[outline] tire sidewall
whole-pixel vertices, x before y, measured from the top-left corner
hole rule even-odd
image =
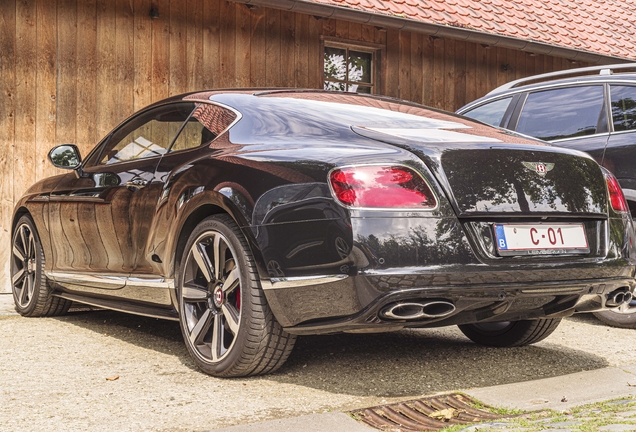
[[[245,251],[234,231],[218,218],[213,216],[204,220],[192,231],[182,255],[178,268],[176,288],[179,307],[179,320],[182,333],[187,349],[199,368],[210,374],[218,376],[230,371],[242,354],[242,348],[246,342],[246,328],[252,315],[252,295],[251,290],[257,288],[252,285],[258,282],[252,282],[248,269],[250,265],[251,255],[249,251]],[[226,238],[239,267],[241,305],[240,312],[239,331],[230,350],[224,358],[215,363],[201,357],[197,350],[191,345],[185,320],[184,305],[181,299],[181,290],[183,273],[189,252],[197,238],[211,230],[217,231]]]
[[[27,225],[32,233],[34,238],[37,271],[35,273],[33,293],[26,307],[20,307],[13,284],[11,281],[11,288],[16,311],[22,315],[29,315],[33,313],[38,306],[38,302],[41,292],[41,287],[44,280],[44,256],[38,232],[33,221],[28,215],[23,215],[18,221],[14,230],[11,241],[11,245],[12,247],[19,229],[23,225]],[[13,277],[15,267],[12,256],[10,264],[10,273]]]
[[[594,315],[601,321],[606,324],[614,327],[623,328],[636,329],[636,312],[632,313],[625,314],[607,310],[608,311],[595,312]]]

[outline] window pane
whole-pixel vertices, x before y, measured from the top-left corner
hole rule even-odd
[[[493,126],[500,126],[501,122],[510,102],[512,98],[508,96],[508,98],[501,99],[478,107],[463,114],[466,116]]]
[[[610,87],[611,93],[611,103],[614,131],[636,130],[636,87],[632,86],[612,86]]]
[[[337,48],[325,47],[324,62],[324,75],[326,79],[346,80],[346,50]]]
[[[372,53],[360,52],[349,50],[349,73],[348,80],[354,82],[358,82],[371,83],[371,75]]]
[[[520,117],[517,128],[518,132],[549,141],[567,138],[594,134],[603,103],[603,86],[587,86],[585,87],[575,87],[531,93],[528,97]]]
[[[173,145],[170,151],[175,151],[198,147],[211,142],[229,126],[236,119],[236,114],[233,112],[218,106],[210,104],[202,103],[194,112]]]
[[[352,92],[363,93],[371,94],[371,88],[372,87],[355,84],[350,84],[348,87],[348,91]]]
[[[105,146],[100,160],[100,164],[110,164],[144,158],[159,156],[167,152],[169,147],[182,124],[193,110],[196,104],[188,102],[159,107],[143,113],[131,119],[117,130]]]
[[[346,91],[346,85],[345,83],[331,82],[325,81],[324,84],[324,88],[325,90],[334,91]]]

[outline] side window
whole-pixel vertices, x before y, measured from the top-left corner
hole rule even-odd
[[[174,138],[183,124],[195,107],[194,102],[183,102],[154,108],[139,114],[131,119],[114,132],[112,136],[101,151],[98,164],[107,164],[105,165],[144,158],[160,156],[168,151]]]
[[[626,86],[610,85],[611,100],[612,118],[615,131],[619,131],[636,130],[636,86]]]
[[[170,152],[194,148],[212,141],[228,127],[229,127],[236,118],[236,114],[229,110],[216,105],[203,103],[197,107],[170,149]]]
[[[513,97],[507,97],[509,98],[500,99],[477,107],[463,114],[465,116],[493,126],[500,126],[502,120],[510,102]]]
[[[603,105],[603,86],[582,86],[534,92],[529,94],[519,118],[516,131],[531,136],[548,141],[590,135],[595,133]]]

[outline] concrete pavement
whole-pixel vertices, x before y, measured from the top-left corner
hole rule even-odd
[[[460,390],[463,392],[493,407],[527,411],[548,410],[562,411],[577,406],[632,396],[636,396],[636,365],[628,365],[624,367],[611,367],[543,379],[511,384]],[[294,431],[313,432],[362,432],[376,430],[358,423],[343,413],[327,413],[268,421],[213,430],[213,432],[288,432]],[[479,430],[472,426],[466,425],[471,430]]]
[[[561,411],[585,404],[632,396],[636,396],[636,364],[630,364],[620,367],[607,367],[537,380],[485,387],[464,389],[463,392],[491,406],[512,409],[531,411],[551,409],[557,411]],[[347,414],[340,412],[330,412],[322,414],[313,414],[241,425],[213,430],[217,432],[254,432],[258,431],[285,432],[289,431],[318,432],[358,432],[374,430],[351,419]],[[0,319],[17,315],[14,309],[12,296],[8,294],[0,294]],[[237,383],[228,381],[228,385]],[[607,328],[608,332],[615,330]]]

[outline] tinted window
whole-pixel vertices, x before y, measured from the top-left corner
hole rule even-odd
[[[196,147],[211,142],[227,128],[236,118],[236,114],[231,111],[215,105],[205,103],[197,107],[172,146],[171,151],[177,151]]]
[[[144,158],[159,156],[167,152],[175,136],[196,105],[191,102],[187,102],[158,107],[144,112],[134,117],[115,131],[101,152],[99,164],[110,164]]]
[[[521,133],[549,141],[573,137],[589,135],[596,133],[596,129],[603,104],[603,86],[583,86],[535,92],[529,94],[520,116],[516,130]]]
[[[510,102],[512,97],[501,99],[482,105],[463,114],[464,115],[471,118],[493,126],[500,126],[501,122]]]
[[[612,118],[615,131],[636,130],[636,87],[632,86],[616,86],[613,85],[610,87],[611,97]]]

